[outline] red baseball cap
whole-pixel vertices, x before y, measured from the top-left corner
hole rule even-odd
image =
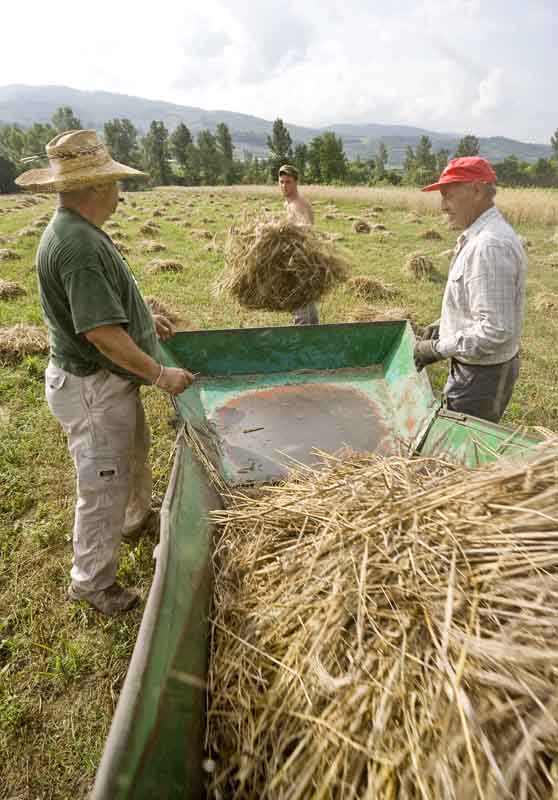
[[[427,186],[421,190],[425,192],[439,190],[441,186],[452,183],[474,182],[491,183],[495,183],[497,179],[496,174],[490,164],[486,159],[476,156],[455,158],[451,160],[441,174],[438,182]]]

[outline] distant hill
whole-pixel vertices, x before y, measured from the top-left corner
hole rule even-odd
[[[204,128],[214,130],[219,121],[228,124],[238,154],[249,151],[256,155],[266,155],[266,137],[271,131],[272,121],[240,113],[221,110],[209,110],[100,91],[83,91],[61,86],[34,86],[12,85],[0,88],[0,124],[18,124],[26,128],[35,122],[48,122],[59,105],[69,105],[85,126],[101,130],[105,122],[116,117],[128,117],[142,134],[146,132],[152,119],[162,120],[169,129],[173,130],[179,122],[185,123],[195,135]],[[307,143],[314,137],[328,129],[343,137],[345,150],[350,158],[370,158],[382,140],[389,151],[389,166],[401,166],[407,146],[415,147],[422,135],[430,136],[435,150],[445,147],[453,153],[462,134],[456,133],[442,133],[404,125],[358,124],[334,124],[321,128],[310,128],[286,123],[295,143]],[[517,141],[503,137],[480,138],[482,155],[495,162],[513,154],[528,162],[534,162],[541,157],[549,157],[552,152],[550,146]]]

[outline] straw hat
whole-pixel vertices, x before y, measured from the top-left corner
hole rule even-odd
[[[94,130],[71,130],[59,134],[46,145],[46,154],[50,163],[50,168],[28,170],[16,179],[16,183],[24,189],[31,191],[50,192],[60,192],[78,189],[90,185],[114,182],[127,178],[148,178],[147,174],[113,160],[105,146]]]

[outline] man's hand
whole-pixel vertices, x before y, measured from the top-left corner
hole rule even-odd
[[[443,359],[437,349],[435,339],[424,339],[417,342],[414,349],[414,360],[417,371],[420,372],[426,365],[434,363]]]
[[[158,315],[152,314],[155,325],[157,336],[163,341],[164,341],[171,337],[176,331],[174,326],[167,318],[162,315]]]
[[[438,320],[426,326],[424,329],[422,337],[423,340],[439,339],[440,324]]]
[[[195,376],[187,370],[177,368],[163,367],[162,371],[155,384],[159,388],[167,392],[173,396],[180,394],[195,381]]]

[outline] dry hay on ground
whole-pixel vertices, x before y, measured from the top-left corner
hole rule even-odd
[[[315,235],[318,235],[321,240],[328,242],[337,242],[346,240],[344,234],[333,232],[320,232]]]
[[[527,463],[501,462],[488,469],[470,471],[431,459],[382,458],[367,454],[324,457],[326,469],[300,468],[286,483],[233,497],[231,507],[213,514],[219,526],[216,551],[206,738],[214,764],[210,793],[227,798],[368,798],[376,800],[500,799],[549,800],[555,796],[558,744],[556,601],[558,597],[557,441],[537,451]]]
[[[407,215],[406,216],[404,221],[409,224],[420,224],[422,223],[422,219],[416,212],[412,212]]]
[[[338,217],[338,215],[334,213],[326,213],[324,216],[324,220],[328,221],[332,221],[337,219]]]
[[[548,267],[554,268],[558,268],[558,252],[554,252],[547,256],[548,257],[544,260]]]
[[[0,261],[17,260],[21,258],[20,254],[13,250],[8,248],[0,249]]]
[[[431,240],[435,241],[440,240],[444,237],[435,229],[429,229],[420,234],[420,238],[426,240]]]
[[[558,311],[558,294],[543,292],[539,292],[534,299],[534,309],[539,312],[544,311]]]
[[[525,250],[532,249],[533,245],[533,241],[523,236],[519,236],[519,239],[522,245]]]
[[[24,238],[36,236],[38,235],[38,231],[36,227],[32,226],[28,226],[19,230],[17,234],[18,238]]]
[[[369,223],[362,219],[357,219],[353,224],[352,228],[355,233],[362,234],[367,234],[371,232],[371,227]]]
[[[454,249],[447,249],[438,254],[439,257],[444,258],[453,258],[453,257],[455,253]]]
[[[139,231],[144,234],[152,236],[158,236],[161,231],[160,225],[152,221],[147,221],[139,227]]]
[[[160,208],[155,208],[154,210],[153,208],[152,215],[154,217],[161,217],[164,215],[164,211]]]
[[[178,215],[167,216],[167,221],[172,222],[181,222],[182,220],[182,216]]]
[[[380,223],[376,223],[371,226],[371,230],[378,232],[387,231],[387,227],[384,224]]]
[[[134,222],[139,221],[140,218],[136,215],[130,215],[128,218],[128,222]]]
[[[415,279],[420,280],[430,278],[435,273],[433,261],[430,257],[420,253],[413,253],[408,256],[404,269],[407,275]]]
[[[321,297],[347,278],[348,266],[344,259],[327,244],[309,227],[296,224],[283,217],[265,217],[250,218],[238,226],[231,228],[225,248],[225,269],[215,288],[217,296],[229,291],[245,308],[275,311],[293,311]]]
[[[153,296],[148,296],[144,298],[153,315],[163,315],[167,320],[173,324],[184,323],[184,319],[181,313]]]
[[[161,252],[167,249],[163,243],[151,240],[145,240],[140,242],[139,249],[140,253],[152,253]]]
[[[210,240],[213,238],[213,232],[204,229],[194,228],[190,229],[190,235],[196,238]]]
[[[112,220],[107,222],[104,226],[105,230],[111,231],[112,230],[118,230],[122,227],[121,223],[115,220]]]
[[[25,289],[18,284],[12,281],[0,279],[0,299],[12,299],[26,294]]]
[[[200,223],[203,224],[211,224],[215,223],[215,220],[211,218],[205,217],[204,217],[200,219]]]
[[[356,322],[374,322],[379,321],[412,320],[411,312],[406,307],[382,307],[367,305],[362,305],[352,311],[349,317],[349,321]]]
[[[0,361],[5,361],[12,362],[29,355],[35,355],[47,353],[49,349],[48,336],[46,329],[41,327],[31,325],[17,324],[15,326],[7,327],[0,327]]]
[[[399,295],[400,291],[396,288],[382,282],[382,281],[365,276],[355,276],[348,280],[345,289],[359,298],[372,301],[390,299]]]
[[[148,263],[146,269],[151,273],[174,272],[172,273],[182,272],[184,268],[182,263],[176,260],[168,259],[154,259]]]
[[[124,255],[131,253],[131,249],[127,243],[119,238],[117,238],[112,240],[114,246]]]

